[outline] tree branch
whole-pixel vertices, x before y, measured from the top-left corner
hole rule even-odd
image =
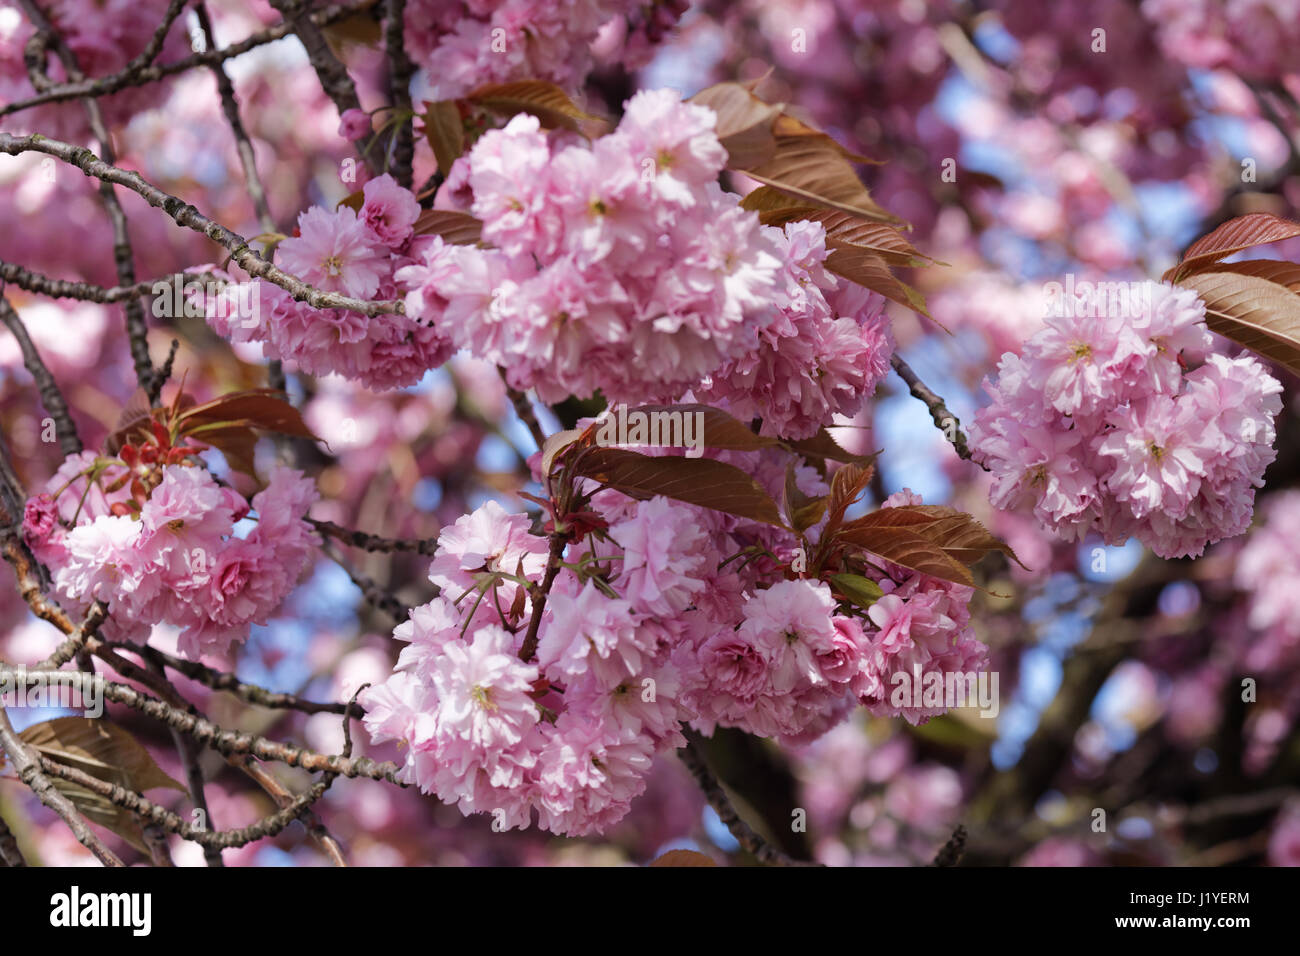
[[[936,426],[943,432],[953,446],[960,458],[969,461],[973,461],[966,437],[960,429],[960,422],[947,407],[943,399],[930,389],[901,357],[896,351],[891,357],[891,365],[908,386],[911,394],[926,405]],[[978,462],[973,462],[985,470],[989,470],[986,466]]]
[[[83,446],[71,417],[70,409],[57,383],[39,353],[18,313],[11,306],[0,290],[0,318],[18,343],[25,366],[34,379],[44,408],[54,422],[60,449],[65,457],[80,452]]]
[[[179,225],[207,236],[230,252],[232,259],[251,276],[269,281],[288,292],[294,299],[319,309],[339,308],[358,312],[371,317],[384,314],[404,314],[402,301],[363,301],[336,293],[322,291],[283,271],[252,250],[246,239],[203,215],[193,206],[149,183],[135,172],[122,169],[100,159],[87,149],[47,138],[38,134],[19,137],[0,132],[0,152],[12,155],[33,151],[53,156],[101,180],[131,189],[153,206],[162,209]]]
[[[698,734],[688,728],[685,732],[687,746],[677,751],[678,757],[695,778],[710,805],[742,847],[762,863],[781,866],[822,866],[818,863],[796,860],[769,844],[761,837],[741,818],[719,781],[713,774],[701,752]]]
[[[4,706],[0,702],[0,745],[9,756],[14,768],[22,782],[28,786],[46,806],[56,813],[69,827],[78,841],[89,850],[104,866],[122,867],[123,863],[91,830],[88,824],[68,798],[58,791],[48,777],[42,771],[39,755],[30,750],[14,730]]]

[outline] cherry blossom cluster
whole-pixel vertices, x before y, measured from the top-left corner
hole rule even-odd
[[[467,813],[492,813],[497,827],[528,827],[534,810],[541,828],[572,836],[601,831],[622,817],[641,791],[655,755],[683,745],[682,721],[707,734],[724,725],[790,743],[814,739],[845,719],[859,702],[876,713],[920,722],[946,709],[895,695],[899,672],[918,683],[926,673],[982,670],[987,652],[968,625],[970,590],[887,564],[874,573],[886,595],[866,611],[840,603],[825,582],[797,576],[791,568],[800,545],[792,533],[661,497],[641,501],[604,489],[595,493],[583,522],[594,531],[563,546],[540,619],[532,626],[533,609],[547,579],[549,538],[530,531],[529,519],[489,502],[443,531],[428,575],[441,592],[394,632],[406,644],[393,675],[361,696],[373,740],[404,742],[404,779]],[[746,465],[774,490],[783,482],[788,454],[768,450],[757,453],[724,452],[718,457]],[[800,465],[795,478],[805,494],[825,494],[827,485],[813,469]],[[918,503],[920,498],[902,492],[889,505]]]
[[[233,342],[260,342],[267,358],[292,360],[305,373],[321,375],[338,373],[379,391],[415,384],[428,369],[442,365],[452,353],[446,338],[436,329],[403,315],[382,314],[374,317],[344,309],[317,309],[297,301],[278,285],[254,280],[254,309],[242,304],[251,300],[246,285],[228,285],[219,296],[210,296],[205,304],[207,319],[213,329]],[[277,246],[278,262],[291,273],[317,288],[367,300],[395,298],[397,290],[393,275],[413,262],[414,224],[421,210],[412,193],[386,174],[365,184],[359,212],[343,205],[332,211],[317,206],[300,214],[296,234]]]
[[[152,624],[167,624],[180,629],[179,650],[194,660],[203,654],[221,655],[248,637],[251,624],[264,624],[298,582],[319,542],[304,517],[317,495],[314,484],[297,471],[277,466],[264,489],[248,500],[227,486],[219,485],[206,469],[188,464],[150,461],[146,445],[142,455],[125,451],[121,459],[107,460],[88,451],[69,456],[39,494],[27,500],[23,524],[24,535],[35,556],[51,570],[54,586],[67,607],[85,614],[96,600],[106,604],[110,613],[102,632],[116,639],[147,641]],[[255,516],[251,530],[236,526]]]
[[[441,327],[455,345],[501,366],[513,387],[536,390],[545,401],[602,391],[612,402],[674,401],[690,389],[706,391],[744,417],[761,416],[767,432],[806,438],[838,412],[853,414],[887,369],[892,345],[877,297],[832,276],[823,266],[827,253],[823,226],[804,221],[780,229],[763,225],[715,182],[728,156],[715,134],[716,114],[665,90],[636,93],[617,129],[589,145],[546,136],[535,117],[519,114],[500,130],[489,131],[454,167],[435,205],[469,212],[483,221],[483,237],[493,248],[450,246],[435,237],[424,246],[422,261],[396,273],[406,293],[407,314]]]
[[[894,341],[881,297],[856,284],[834,277],[823,265],[828,254],[824,228],[819,222],[795,221],[773,236],[781,252],[779,308],[759,334],[759,347],[724,366],[700,392],[701,396],[724,407],[741,420],[762,419],[762,433],[797,439],[810,437],[837,414],[853,417],[889,370]]]
[[[636,93],[617,129],[589,144],[573,134],[543,132],[536,116],[518,114],[502,129],[489,131],[454,165],[434,207],[469,213],[482,221],[482,245],[452,245],[438,235],[414,235],[420,208],[413,195],[386,175],[365,184],[360,210],[311,208],[300,216],[297,234],[277,246],[280,265],[317,288],[365,299],[404,297],[405,314],[368,316],[349,310],[316,310],[269,283],[257,282],[253,310],[246,286],[232,284],[204,305],[210,326],[234,342],[261,342],[265,357],[291,360],[309,374],[337,373],[375,389],[409,386],[459,348],[501,367],[511,385],[550,401],[602,391],[611,402],[674,402],[691,390],[747,419],[761,418],[764,433],[805,439],[838,414],[855,415],[887,370],[894,345],[880,297],[829,272],[825,227],[809,220],[768,227],[716,183],[728,155],[716,136],[714,112],[666,90]]]
[[[631,56],[630,67],[644,60],[652,45],[663,39],[687,5],[680,2],[630,0],[464,0],[450,3],[439,0],[416,0],[406,6],[406,45],[414,61],[423,71],[422,99],[443,100],[459,98],[484,84],[543,78],[571,90],[577,89],[593,66],[593,51],[610,57],[617,49]]]
[[[984,384],[993,401],[977,414],[971,433],[975,457],[992,471],[991,501],[1002,509],[1030,508],[1043,525],[1066,538],[1079,538],[1093,530],[1111,545],[1136,537],[1163,557],[1199,556],[1209,543],[1245,532],[1251,520],[1255,488],[1261,486],[1264,468],[1275,458],[1273,418],[1281,408],[1280,385],[1255,358],[1204,354],[1213,342],[1204,322],[1205,306],[1192,291],[1150,281],[1132,298],[1135,308],[1103,309],[1104,315],[1071,314],[1052,317],[1027,343],[1023,355],[1003,354],[996,382]]]
[[[1296,552],[1295,542],[1300,530],[1300,492],[1289,490],[1269,497],[1263,511],[1265,519],[1251,534],[1237,557],[1235,583],[1247,596],[1248,623],[1253,630],[1245,656],[1244,666],[1252,670],[1275,671],[1288,670],[1300,664],[1300,555]]]

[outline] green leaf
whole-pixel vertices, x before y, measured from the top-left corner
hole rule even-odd
[[[848,573],[830,574],[829,580],[833,587],[844,599],[858,607],[865,609],[870,607],[883,595],[883,591],[878,583],[862,575]]]

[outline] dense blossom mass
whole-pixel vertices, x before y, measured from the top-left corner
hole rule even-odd
[[[605,530],[566,550],[536,634],[536,661],[522,659],[537,585],[546,566],[547,538],[530,533],[528,519],[490,502],[443,531],[428,577],[442,592],[395,632],[407,644],[390,679],[362,694],[367,726],[376,739],[405,742],[404,779],[469,812],[493,813],[502,826],[527,827],[534,809],[541,827],[571,836],[600,831],[623,816],[644,787],[654,754],[683,745],[682,721],[709,733],[719,724],[794,743],[815,739],[846,718],[858,702],[880,715],[902,715],[915,724],[948,709],[944,702],[897,691],[932,674],[977,673],[988,660],[968,621],[971,590],[888,564],[874,573],[885,596],[864,615],[847,612],[823,581],[785,576],[771,558],[738,563],[734,559],[760,534],[775,554],[792,555],[793,537],[659,496],[640,502],[606,490],[592,500]],[[800,483],[809,494],[826,491],[813,471],[801,469]],[[780,476],[779,457],[764,452],[759,472]],[[886,505],[920,503],[906,492]]]
[[[972,432],[977,457],[993,471],[992,501],[1000,508],[1030,508],[1046,527],[1074,539],[1096,530],[1107,543],[1118,544],[1135,535],[1162,557],[1198,556],[1209,543],[1243,533],[1250,526],[1255,489],[1262,485],[1264,468],[1276,457],[1274,418],[1281,408],[1280,385],[1254,357],[1205,354],[1213,342],[1204,322],[1205,306],[1191,290],[1147,282],[1126,308],[1100,315],[1070,314],[1055,316],[1027,342],[1023,354],[1004,353],[996,381],[986,386],[994,401],[977,415]]]
[[[23,522],[24,535],[34,554],[51,569],[55,587],[68,606],[84,614],[95,601],[105,602],[111,616],[102,629],[115,638],[143,642],[149,639],[151,625],[165,623],[181,629],[180,648],[186,655],[223,654],[248,637],[251,624],[264,624],[299,580],[317,543],[311,528],[302,520],[317,494],[313,483],[292,469],[276,468],[265,487],[248,500],[228,487],[219,485],[205,468],[182,463],[150,462],[147,445],[143,456],[126,451],[121,460],[107,462],[88,451],[69,457],[46,485],[46,491],[28,501]],[[236,527],[247,517],[256,522],[245,531]]]
[[[292,360],[302,371],[314,374],[341,374],[378,390],[415,384],[428,369],[444,364],[451,352],[447,338],[437,329],[404,315],[386,314],[370,317],[355,311],[339,309],[318,310],[300,302],[279,286],[259,281],[244,287],[232,285],[204,302],[211,326],[233,342],[260,342],[266,357]],[[359,211],[345,206],[332,211],[313,206],[299,216],[297,235],[284,240],[277,251],[285,267],[318,288],[365,300],[394,298],[397,290],[393,275],[412,261],[413,226],[421,210],[412,193],[385,174],[365,184]]]
[[[278,245],[279,262],[319,288],[363,299],[404,297],[405,315],[313,309],[270,283],[258,282],[255,315],[238,306],[245,292],[236,286],[206,305],[211,325],[234,342],[260,341],[267,357],[291,359],[307,372],[343,374],[376,389],[410,385],[460,347],[501,367],[509,383],[550,401],[602,392],[610,402],[676,401],[691,389],[746,418],[761,418],[765,434],[808,438],[837,414],[854,415],[886,372],[894,344],[879,296],[828,272],[825,227],[799,220],[780,228],[765,225],[715,182],[728,156],[715,134],[715,114],[664,89],[634,95],[617,129],[589,144],[542,130],[536,117],[521,113],[499,130],[489,130],[454,166],[435,203],[438,208],[469,213],[481,220],[485,247],[449,244],[439,235],[413,235],[420,209],[413,195],[384,175],[364,186],[360,210],[311,208],[300,216],[297,235]]]
[[[12,668],[93,667],[155,701],[145,713],[112,707],[95,726],[133,736],[190,793],[156,791],[177,866],[214,862],[177,822],[205,804],[226,865],[345,862],[365,865],[643,862],[684,844],[737,864],[785,856],[837,865],[915,865],[946,857],[967,823],[966,862],[1032,865],[1300,863],[1300,549],[1300,458],[1285,447],[1294,432],[1300,187],[1300,0],[413,0],[0,0],[0,258],[0,546],[12,585],[0,589],[0,691]],[[36,845],[44,863],[84,864],[87,850],[0,747],[0,863]],[[95,832],[130,864],[167,854],[125,807],[88,806]],[[166,733],[169,707],[205,749],[265,737],[246,778]],[[1118,294],[1042,313],[1043,277],[1084,275]],[[268,765],[308,759],[374,778],[322,790]],[[306,822],[242,846],[229,834],[270,830],[290,788]],[[1091,830],[1086,811],[1100,802],[1145,826]],[[137,790],[133,769],[113,766],[115,785]]]
[[[620,59],[629,66],[641,65],[688,5],[677,0],[552,0],[543,3],[538,0],[467,0],[447,3],[442,0],[415,0],[405,7],[406,45],[416,63],[424,69],[421,92],[426,100],[454,99],[484,85],[536,78],[548,79],[569,90],[578,88],[597,59]]]

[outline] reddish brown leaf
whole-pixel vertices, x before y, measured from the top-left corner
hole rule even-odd
[[[239,422],[258,429],[310,439],[316,441],[320,440],[305,423],[297,409],[282,397],[284,393],[271,389],[262,388],[232,393],[204,403],[190,406],[179,413],[178,421],[182,423],[181,434],[189,434],[199,426],[222,422]]]
[[[1300,264],[1284,260],[1264,259],[1257,259],[1231,263],[1215,262],[1212,272],[1228,272],[1256,277],[1276,283],[1287,288],[1293,293],[1300,294]]]
[[[812,438],[790,441],[786,443],[790,449],[807,458],[828,460],[859,465],[865,465],[875,460],[875,454],[863,455],[852,453],[842,447],[825,428],[820,428]]]
[[[457,102],[450,100],[433,102],[425,102],[426,112],[424,116],[424,133],[437,161],[438,167],[444,177],[450,175],[451,167],[455,160],[463,153],[465,144],[464,127]]]
[[[702,415],[703,436],[693,430],[692,435],[700,440],[703,447],[728,450],[749,451],[780,445],[780,440],[774,437],[757,435],[748,425],[721,410],[704,404],[681,404],[677,405],[646,405],[626,409],[630,420],[632,413],[661,414]],[[617,412],[611,411],[607,422],[616,420]],[[599,442],[602,429],[598,428],[595,434]],[[674,435],[681,434],[674,424],[672,430]],[[691,428],[695,429],[695,419],[691,419]]]
[[[710,108],[717,114],[716,133],[721,144],[727,149],[729,157],[728,165],[733,168],[742,168],[759,165],[770,160],[775,152],[777,144],[771,128],[783,109],[780,104],[767,104],[738,83],[724,82],[704,89],[690,98],[689,102]]]
[[[1300,297],[1285,286],[1258,276],[1216,270],[1197,273],[1179,280],[1179,285],[1194,289],[1206,304],[1206,321],[1210,329],[1259,354],[1278,362],[1300,374]]]
[[[1255,246],[1293,237],[1300,236],[1300,224],[1268,213],[1252,213],[1228,221],[1192,244],[1187,250],[1179,264],[1164,274],[1165,281],[1174,281],[1203,269],[1233,253]]]
[[[833,272],[882,295],[935,321],[929,314],[924,296],[918,291],[895,277],[884,259],[879,255],[861,247],[828,242],[831,251],[825,261],[826,268]]]
[[[606,486],[640,499],[661,495],[684,502],[767,524],[784,527],[777,505],[754,478],[734,466],[708,458],[652,457],[623,449],[595,447],[585,450],[574,458],[574,475],[595,479]]]
[[[741,168],[742,172],[754,179],[803,201],[832,208],[873,221],[897,223],[902,222],[877,204],[859,179],[850,162],[829,140],[814,136],[787,135],[776,137],[776,148],[772,158],[757,165]]]
[[[836,541],[854,545],[903,567],[944,580],[973,587],[974,580],[966,566],[951,556],[942,548],[912,528],[895,526],[861,527],[851,530],[841,529]]]
[[[356,212],[360,212],[364,204],[364,194],[362,190],[357,190],[347,195],[336,204],[336,210],[344,208],[349,208]]]
[[[803,220],[821,222],[826,231],[828,245],[834,248],[859,249],[878,256],[890,265],[900,267],[915,267],[925,265],[930,259],[910,244],[899,230],[887,224],[867,221],[840,211],[806,205],[791,206],[787,197],[768,187],[760,187],[742,200],[742,207],[760,210],[760,220],[765,224],[779,227],[791,222]],[[773,201],[773,196],[784,202],[782,206],[764,209],[759,208]]]
[[[509,117],[521,112],[527,112],[537,117],[543,127],[550,128],[564,128],[582,133],[585,127],[604,126],[601,119],[579,108],[561,88],[554,83],[537,80],[525,80],[511,83],[485,85],[469,93],[465,98],[469,102],[496,114]]]
[[[842,523],[846,509],[861,497],[870,483],[874,470],[874,464],[863,465],[850,463],[844,465],[836,471],[831,481],[831,489],[828,498],[828,510],[829,516],[824,535],[832,534]]]
[[[481,239],[482,222],[471,215],[458,210],[423,210],[414,222],[414,235],[441,235],[445,243],[459,245],[470,245],[478,243]]]
[[[650,863],[649,867],[715,867],[716,863],[709,857],[701,853],[694,851],[680,849],[668,851]]]
[[[797,486],[795,463],[792,461],[787,464],[784,492],[784,510],[791,528],[801,534],[817,523],[826,512],[830,497],[825,495],[815,497],[809,496],[802,492]]]
[[[928,540],[940,548],[950,557],[966,565],[971,565],[993,551],[1001,552],[1024,567],[1012,549],[986,529],[983,525],[970,515],[949,507],[930,505],[905,505],[891,508],[883,508],[843,525],[838,534],[850,537],[882,528],[904,528]]]

